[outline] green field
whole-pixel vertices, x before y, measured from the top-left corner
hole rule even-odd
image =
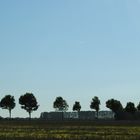
[[[67,140],[140,140],[140,127],[139,122],[105,122],[107,121],[99,122],[81,122],[83,121],[75,122],[71,121],[67,122],[56,122],[36,121],[0,121],[0,140],[60,140],[58,139]]]

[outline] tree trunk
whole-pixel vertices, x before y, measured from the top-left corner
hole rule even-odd
[[[29,121],[31,118],[31,112],[29,112]]]
[[[9,117],[11,120],[11,109],[9,109]]]
[[[62,122],[64,119],[64,112],[62,110]]]
[[[97,112],[97,120],[98,118],[98,110]]]

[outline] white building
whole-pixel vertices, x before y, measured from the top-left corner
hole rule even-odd
[[[116,115],[111,111],[99,111],[98,115],[98,119],[114,119],[114,115]],[[96,116],[97,118],[97,113]]]
[[[67,119],[78,119],[79,117],[79,116],[78,112],[63,112],[64,118]]]
[[[94,111],[81,111],[77,112],[45,112],[41,113],[40,119],[41,117],[41,119],[52,120],[62,120],[67,119],[65,120],[70,119],[85,120],[95,120],[97,117],[97,113]],[[114,119],[114,113],[111,111],[99,111],[98,114],[98,119]]]

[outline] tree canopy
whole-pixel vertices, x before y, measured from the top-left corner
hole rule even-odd
[[[25,110],[29,113],[29,118],[31,118],[31,114],[32,112],[37,110],[39,106],[37,101],[35,97],[32,93],[27,93],[25,94],[21,96],[20,96],[19,100],[19,104],[21,104],[21,108]]]
[[[12,109],[14,109],[16,105],[15,102],[14,96],[8,95],[7,95],[3,98],[2,99],[0,103],[0,107],[3,109],[5,109],[9,110],[9,116],[11,119],[11,113]]]
[[[65,100],[61,97],[57,97],[53,104],[53,106],[56,110],[57,111],[67,111],[69,106],[68,105],[66,101],[67,100]]]
[[[113,99],[111,99],[106,102],[106,107],[110,109],[115,113],[119,112],[117,111],[122,111],[123,109],[122,105],[120,101]]]
[[[125,108],[125,111],[131,113],[135,113],[137,109],[135,108],[135,104],[131,102],[128,102]]]
[[[100,109],[100,101],[98,97],[96,96],[93,98],[92,99],[90,106],[91,109],[95,109],[97,113],[97,119],[98,117],[98,113]]]
[[[137,107],[137,110],[140,111],[140,101]]]
[[[73,106],[73,111],[80,111],[81,109],[80,101],[79,103],[77,100]]]

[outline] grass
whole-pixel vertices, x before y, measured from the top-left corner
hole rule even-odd
[[[105,121],[89,122],[75,122],[70,121],[68,122],[56,122],[36,121],[0,121],[0,140],[61,140],[111,140],[140,140],[140,122],[113,122],[109,121],[109,122]]]

